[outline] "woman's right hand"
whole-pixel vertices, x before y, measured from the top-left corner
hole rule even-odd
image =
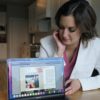
[[[58,50],[57,55],[60,57],[62,57],[65,50],[65,46],[61,41],[61,40],[59,36],[59,32],[58,31],[54,31],[53,34],[53,36],[57,44]]]

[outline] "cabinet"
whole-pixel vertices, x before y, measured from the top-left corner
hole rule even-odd
[[[51,0],[37,0],[36,3],[36,11],[37,13],[36,14],[38,18],[39,19],[41,19],[47,17],[51,17]]]
[[[34,3],[29,6],[29,33],[33,33],[38,31],[39,33],[39,31],[42,32],[40,31],[44,32],[48,32],[50,30],[51,22],[51,18],[50,20],[51,14],[51,8],[50,10],[51,6],[51,1],[49,0],[36,0]]]
[[[6,12],[0,12],[0,36],[4,37],[5,35],[6,37]],[[1,37],[0,41],[1,39],[2,39]],[[2,42],[0,42],[0,43],[1,43]]]
[[[6,12],[0,12],[0,25],[5,26],[6,24]]]
[[[34,3],[29,6],[29,33],[40,32],[50,32],[52,30],[56,29],[57,27],[55,24],[55,15],[58,9],[64,2],[69,1],[67,0],[36,0]]]
[[[29,25],[29,33],[33,33],[37,31],[37,23],[36,10],[36,2],[32,3],[28,8],[29,14],[29,21],[28,19]]]

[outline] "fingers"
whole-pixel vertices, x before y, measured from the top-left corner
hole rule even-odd
[[[57,45],[57,51],[58,49],[57,54],[60,58],[61,57],[63,56],[63,52],[65,51],[65,47],[66,47],[62,42],[62,40],[59,35],[59,32],[56,31],[53,33],[53,37]]]
[[[65,95],[69,95],[73,93],[74,93],[74,91],[72,87],[70,86],[66,88],[65,91]]]
[[[65,82],[65,87],[69,85],[71,85],[69,84],[73,81],[70,79]]]
[[[72,87],[70,85],[69,87],[65,89],[65,93],[66,92],[72,89]]]
[[[69,95],[73,93],[74,93],[73,89],[71,89],[67,91],[66,90],[65,95]]]
[[[69,95],[73,93],[73,89],[70,84],[65,90],[65,95]],[[68,81],[71,82],[71,81],[72,80]]]
[[[65,95],[73,94],[73,93],[77,91],[81,88],[80,83],[80,81],[76,79],[76,80],[71,79],[67,81],[66,81],[65,85],[67,85],[67,87],[65,89]]]
[[[68,95],[72,93],[72,88],[70,84],[71,84],[72,80],[70,79],[66,81],[65,86],[65,95]]]
[[[59,40],[58,37],[58,32],[56,31],[54,31],[53,34],[54,39],[58,41]]]

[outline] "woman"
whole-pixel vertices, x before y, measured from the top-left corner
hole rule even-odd
[[[83,90],[84,91],[89,90],[96,89],[100,88],[100,75],[95,76],[93,77],[91,76],[94,69],[94,68],[98,70],[99,74],[100,72],[100,40],[97,35],[95,27],[96,23],[96,17],[95,13],[93,9],[86,0],[70,0],[60,7],[55,17],[56,25],[58,26],[58,30],[54,32],[52,36],[44,37],[46,38],[41,39],[40,57],[64,57],[65,64],[64,68],[65,86],[65,95],[73,94],[75,92],[79,90]]]

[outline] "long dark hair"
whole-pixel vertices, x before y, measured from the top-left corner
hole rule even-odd
[[[95,26],[96,26],[96,15],[93,9],[89,3],[87,2],[89,1],[83,0],[71,0],[69,1],[68,1],[61,6],[58,10],[55,17],[55,21],[57,26],[60,27],[60,22],[59,24],[61,16],[64,15],[62,16],[67,16],[72,15],[74,17],[76,25],[79,27],[81,34],[81,38],[82,42],[88,44],[88,41],[93,38],[99,35],[97,34]]]

